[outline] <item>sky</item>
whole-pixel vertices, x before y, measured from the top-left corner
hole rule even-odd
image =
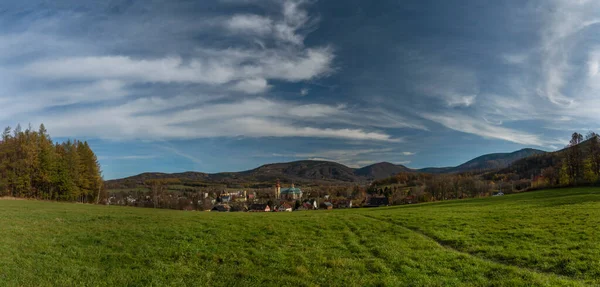
[[[266,163],[310,159],[335,161],[355,168],[383,161],[419,168],[433,166],[454,166],[485,153],[509,152],[528,147],[551,151],[564,147],[572,132],[600,131],[600,0],[391,1],[241,0],[200,1],[104,0],[5,0],[0,2],[0,126],[44,124],[55,141],[86,139],[99,158],[106,180],[150,171],[169,172],[196,171],[211,172],[248,170]]]

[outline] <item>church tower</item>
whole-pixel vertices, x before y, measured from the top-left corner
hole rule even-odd
[[[281,187],[280,182],[281,181],[277,180],[276,185],[276,198],[279,199],[280,197]]]

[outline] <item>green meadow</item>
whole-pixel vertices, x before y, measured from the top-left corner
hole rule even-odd
[[[0,286],[305,286],[600,286],[600,188],[577,188],[541,191],[497,197],[383,208],[281,213],[230,213],[194,212],[19,200],[0,200]]]

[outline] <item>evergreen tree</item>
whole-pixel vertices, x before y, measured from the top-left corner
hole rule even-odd
[[[10,127],[5,128],[0,143],[0,195],[8,195],[16,197],[25,197],[58,200],[89,202],[100,202],[100,193],[104,192],[100,166],[95,155],[89,146],[87,142],[71,141],[53,144],[52,140],[43,124],[41,124],[38,131],[33,131],[30,125],[24,132],[19,124],[13,131]]]
[[[44,199],[54,199],[54,186],[53,186],[56,175],[57,156],[51,139],[46,130],[44,125],[41,123],[38,133],[38,166],[36,170],[35,183],[42,194]]]

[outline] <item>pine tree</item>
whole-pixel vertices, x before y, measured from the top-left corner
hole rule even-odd
[[[41,123],[38,133],[38,165],[35,180],[36,186],[41,193],[43,199],[54,199],[54,187],[53,185],[55,177],[57,160],[56,152],[51,139],[46,130],[44,125]]]
[[[95,155],[89,146],[87,142],[78,143],[77,147],[80,160],[80,189],[85,197],[85,201],[90,202],[94,201],[95,202],[99,200],[99,195],[102,184],[102,179],[100,175],[100,166]]]
[[[33,131],[30,125],[24,132],[19,124],[13,131],[10,127],[5,128],[0,143],[0,195],[8,195],[16,197],[27,197],[57,200],[66,200],[70,201],[77,200],[84,202],[99,202],[100,192],[104,192],[100,166],[94,153],[86,142],[70,141],[54,144],[43,124],[41,124],[38,131]]]

